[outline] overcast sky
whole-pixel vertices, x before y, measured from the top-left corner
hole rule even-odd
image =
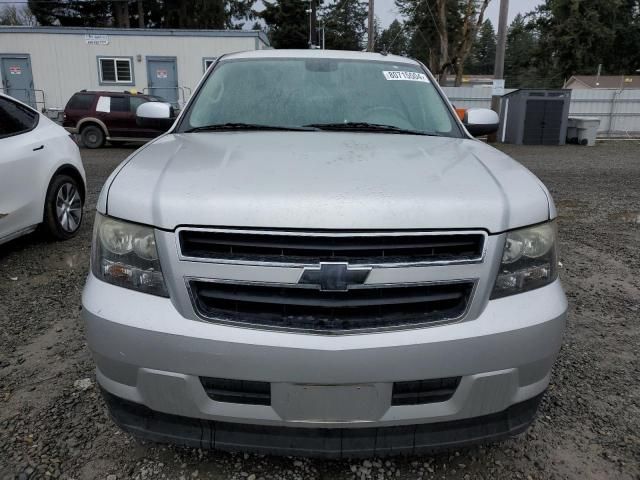
[[[375,0],[375,4],[376,14],[380,20],[382,27],[386,27],[395,19],[399,17],[393,0]],[[542,0],[510,0],[509,5],[509,22],[519,13],[526,13],[532,10],[538,5],[542,3]],[[487,16],[492,22],[497,30],[499,6],[500,0],[491,0],[487,9]]]

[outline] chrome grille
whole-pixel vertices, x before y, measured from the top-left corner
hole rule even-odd
[[[494,263],[485,260],[493,257],[501,246],[495,238],[480,230],[456,231],[320,231],[181,227],[175,232],[158,235],[170,242],[179,255],[172,267],[177,277],[185,280],[178,292],[186,292],[179,304],[191,318],[237,326],[325,334],[346,334],[419,327],[473,318],[481,304],[472,300],[477,296],[485,297],[488,286],[482,279],[489,275]]]
[[[347,262],[351,264],[383,265],[402,264],[474,262],[482,260],[486,235],[481,232],[417,232],[413,231],[387,232],[332,232],[237,230],[183,228],[178,231],[179,246],[182,259],[196,259],[204,261],[259,263],[271,263],[293,265],[307,265],[322,262]]]
[[[431,284],[383,285],[366,285],[349,288],[345,291],[324,291],[316,287],[299,284],[286,285],[230,282],[196,279],[188,279],[188,285],[195,309],[202,318],[227,323],[249,326],[312,331],[320,333],[330,333],[415,326],[460,318],[467,310],[475,284],[473,281],[463,281]]]

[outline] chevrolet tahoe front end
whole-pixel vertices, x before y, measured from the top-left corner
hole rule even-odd
[[[419,452],[500,439],[524,431],[533,420],[562,341],[567,304],[557,273],[555,207],[546,189],[531,173],[502,153],[470,137],[422,65],[401,57],[373,54],[278,50],[231,55],[217,61],[170,132],[137,151],[111,175],[99,199],[95,228],[91,271],[83,295],[83,315],[100,385],[115,422],[138,436],[199,447],[299,455],[358,456]],[[429,130],[400,108],[392,113],[380,95],[349,106],[357,121],[332,122],[335,110],[320,111],[333,94],[318,99],[311,121],[295,121],[296,107],[287,112],[292,121],[239,123],[217,92],[214,78],[256,78],[240,70],[254,66],[290,79],[321,73],[320,85],[330,85],[335,76],[368,78],[382,89],[398,88],[398,105],[412,88],[442,102]],[[289,108],[278,95],[283,82],[273,82],[266,98],[278,103],[256,107],[259,113]],[[251,93],[256,88],[227,83],[225,93],[233,99],[234,87]],[[228,117],[202,120],[204,110]],[[301,98],[313,103],[319,86]],[[405,114],[412,128],[395,120]],[[382,113],[387,121],[371,121]]]

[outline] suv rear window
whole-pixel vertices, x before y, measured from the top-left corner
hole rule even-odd
[[[129,102],[130,100],[130,111],[134,113],[136,112],[138,107],[144,103],[147,103],[148,101],[147,99],[140,97],[130,97]]]
[[[129,99],[125,97],[121,97],[111,96],[110,108],[111,112],[129,112]]]
[[[67,104],[67,109],[78,110],[89,110],[93,104],[94,96],[93,94],[74,94]]]

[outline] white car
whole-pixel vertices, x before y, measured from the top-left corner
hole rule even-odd
[[[76,235],[82,222],[84,201],[86,197],[85,174],[78,147],[65,130],[32,108],[8,96],[0,94],[0,244],[34,231],[39,225],[49,237],[61,240],[70,239]]]

